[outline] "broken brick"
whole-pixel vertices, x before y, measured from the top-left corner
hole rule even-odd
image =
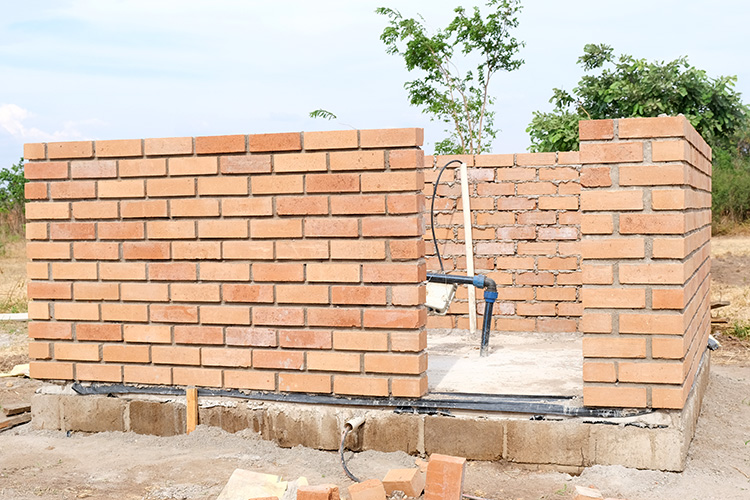
[[[426,482],[425,500],[461,500],[462,496],[464,474],[466,461],[465,458],[436,454],[432,454],[428,462]]]
[[[386,500],[386,493],[382,482],[376,479],[372,479],[355,484],[349,487],[348,490],[351,500]]]
[[[425,483],[425,478],[423,473],[418,469],[395,469],[389,470],[384,479],[383,483],[385,490],[388,495],[392,495],[394,491],[402,491],[409,497],[417,497],[421,495],[424,489]]]

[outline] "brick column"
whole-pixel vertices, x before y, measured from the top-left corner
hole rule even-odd
[[[580,123],[582,239],[583,307],[584,405],[589,406],[683,408],[705,349],[710,328],[709,298],[710,264],[711,149],[683,116],[585,121]]]

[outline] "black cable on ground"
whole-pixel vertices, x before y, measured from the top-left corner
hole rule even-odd
[[[342,437],[339,450],[340,456],[341,464],[346,475],[353,481],[358,483],[362,481],[352,474],[350,470],[348,469],[344,455],[345,445],[345,440],[348,434],[352,429],[348,426],[345,426],[344,430],[342,432]]]
[[[441,175],[448,166],[454,163],[461,163],[461,160],[452,160],[447,163],[441,168],[437,177],[434,183],[433,190],[433,195],[431,201],[430,218],[432,235],[436,253],[439,263],[442,274],[445,272],[443,262],[440,254],[436,237],[435,229],[434,216],[434,207],[437,190]]]

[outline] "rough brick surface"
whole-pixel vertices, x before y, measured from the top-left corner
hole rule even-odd
[[[424,500],[461,500],[462,496],[464,475],[466,462],[466,458],[455,457],[446,455],[432,454],[430,457],[427,468],[425,491]]]

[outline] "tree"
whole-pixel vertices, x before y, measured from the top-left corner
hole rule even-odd
[[[22,234],[23,230],[25,199],[24,187],[25,185],[23,158],[21,158],[18,163],[13,165],[9,168],[0,169],[0,226],[8,226],[0,229],[4,230],[8,229],[13,233],[18,234]]]
[[[408,71],[421,70],[425,75],[405,84],[411,104],[422,108],[423,112],[447,124],[449,137],[437,143],[435,152],[439,154],[477,154],[487,151],[498,130],[494,128],[495,113],[488,108],[495,102],[488,92],[491,77],[500,70],[511,71],[519,68],[525,61],[514,58],[524,44],[511,36],[511,30],[518,25],[517,15],[521,8],[519,0],[490,0],[486,2],[489,12],[485,19],[477,6],[470,14],[461,6],[454,9],[456,16],[445,29],[439,29],[432,35],[428,34],[423,18],[404,18],[398,11],[383,7],[376,10],[378,14],[386,16],[390,22],[379,37],[385,43],[388,53],[403,57]],[[469,70],[462,74],[457,64],[479,59],[475,70]],[[457,52],[464,56],[459,62]]]
[[[734,90],[735,76],[708,77],[705,72],[690,65],[685,56],[670,62],[648,62],[644,59],[636,59],[629,55],[622,55],[615,61],[613,48],[604,44],[587,44],[578,62],[586,72],[600,70],[599,74],[588,74],[583,76],[571,93],[555,88],[550,102],[556,106],[550,114],[536,111],[528,128],[532,144],[529,149],[537,152],[578,150],[578,120],[633,117],[653,117],[661,114],[674,115],[682,113],[713,148],[726,148],[739,143],[738,136],[748,127],[748,107],[741,102],[739,93]]]

